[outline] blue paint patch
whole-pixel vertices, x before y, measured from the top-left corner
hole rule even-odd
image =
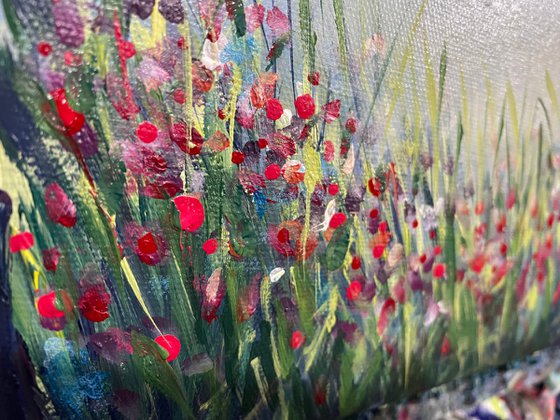
[[[257,214],[261,220],[264,216],[266,209],[267,202],[266,197],[266,195],[260,191],[256,191],[253,196]]]

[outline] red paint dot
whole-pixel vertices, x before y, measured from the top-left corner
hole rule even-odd
[[[326,162],[330,162],[334,159],[334,155],[335,151],[333,142],[328,140],[325,143],[325,145],[324,158]]]
[[[329,185],[327,190],[330,195],[335,195],[339,192],[339,188],[338,184],[334,183],[333,183]]]
[[[315,113],[316,108],[312,96],[309,94],[299,96],[294,103],[298,116],[303,119],[307,119],[312,117]]]
[[[281,103],[278,99],[274,98],[271,99],[267,101],[266,108],[267,118],[271,120],[275,121],[281,118],[283,114],[283,107]]]
[[[508,249],[507,245],[504,242],[502,245],[501,243],[500,251],[502,255],[505,255],[507,253]]]
[[[384,252],[385,248],[383,245],[375,245],[373,249],[373,255],[375,259],[377,259],[381,258]]]
[[[354,301],[358,299],[362,291],[362,286],[360,282],[356,280],[353,280],[347,288],[346,291],[346,295],[348,300],[350,301]]]
[[[10,252],[15,253],[31,248],[34,244],[34,239],[33,235],[29,232],[22,232],[22,233],[14,235],[10,239]]]
[[[129,41],[122,41],[121,48],[123,56],[125,59],[129,59],[133,57],[136,53],[135,47],[133,43]]]
[[[302,346],[305,341],[305,337],[301,331],[298,330],[293,332],[290,342],[290,347],[295,350]]]
[[[214,238],[210,238],[202,245],[202,249],[209,255],[214,254],[216,251],[218,247],[218,241]]]
[[[274,180],[280,177],[281,173],[281,169],[278,165],[274,164],[270,164],[265,170],[264,173],[265,177],[269,180]]]
[[[231,159],[232,163],[239,165],[240,164],[244,162],[245,156],[242,152],[238,151],[233,151]]]
[[[440,255],[441,253],[441,248],[438,244],[438,246],[435,246],[434,249],[434,255]]]
[[[180,104],[184,104],[186,101],[185,93],[182,89],[178,88],[174,91],[173,96],[174,101]]]
[[[140,140],[145,143],[150,143],[157,139],[158,134],[158,130],[156,126],[148,121],[144,121],[138,125],[137,131],[137,135]]]
[[[266,139],[262,138],[261,137],[258,141],[258,145],[260,149],[265,149],[268,145],[268,141]]]
[[[179,49],[186,49],[186,45],[185,40],[182,36],[180,36],[177,41],[177,45]]]
[[[195,196],[179,196],[173,200],[180,214],[181,228],[186,231],[193,232],[199,229],[203,225],[205,214],[204,208],[200,201]]]
[[[320,83],[320,73],[316,71],[308,75],[308,81],[314,86],[318,86]]]
[[[156,337],[154,341],[166,351],[167,351],[168,355],[167,360],[169,363],[177,358],[181,350],[181,343],[178,338],[171,334],[167,334]]]
[[[430,239],[432,239],[432,240],[436,238],[437,233],[435,229],[434,229],[430,231],[429,234]]]
[[[43,41],[42,41],[37,44],[37,50],[41,55],[46,57],[46,56],[50,55],[52,51],[52,47],[50,43]]]
[[[426,262],[427,258],[426,254],[422,254],[419,258],[420,263],[423,264]]]
[[[438,263],[434,265],[433,270],[433,274],[435,278],[441,278],[445,275],[446,269],[445,265],[442,263]]]
[[[361,260],[358,256],[354,256],[352,260],[351,265],[352,269],[357,270],[361,267]]]
[[[47,318],[59,318],[65,316],[65,312],[61,310],[56,307],[56,293],[53,291],[38,298],[37,304],[37,309],[40,315]]]
[[[345,124],[345,127],[348,132],[352,134],[354,134],[357,130],[357,120],[354,118],[348,118]]]
[[[157,253],[158,249],[157,250],[157,245],[155,241],[155,239],[151,232],[148,232],[140,238],[138,239],[137,243],[139,251],[144,254],[150,254]]]
[[[333,229],[336,229],[341,226],[346,222],[347,218],[345,214],[338,212],[340,213],[335,213],[331,218],[329,223],[329,227]]]
[[[416,229],[418,227],[419,223],[417,219],[414,219],[411,224],[413,229]]]
[[[55,272],[61,255],[57,248],[51,248],[49,249],[43,250],[42,257],[43,255],[43,265],[47,271]]]
[[[283,228],[278,231],[277,237],[280,243],[285,243],[289,242],[290,238],[290,234],[288,230],[285,228]]]
[[[378,217],[379,215],[379,210],[376,208],[375,208],[371,210],[369,215],[370,217],[370,218],[374,219]]]

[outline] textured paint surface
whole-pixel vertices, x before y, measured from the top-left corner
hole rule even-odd
[[[560,159],[556,142],[559,130],[557,28],[549,24],[559,12],[518,2],[510,9],[495,1],[469,7],[437,0],[401,2],[301,0],[283,2],[140,0],[101,2],[23,0],[3,3],[8,42],[0,52],[0,138],[3,148],[0,183],[19,203],[8,228],[4,212],[2,277],[9,296],[5,313],[25,343],[37,377],[28,386],[45,395],[41,411],[64,418],[219,418],[242,417],[325,418],[355,416],[372,406],[399,401],[453,378],[500,364],[556,342],[559,321]],[[5,344],[15,348],[13,327]],[[549,13],[538,28],[536,17]]]

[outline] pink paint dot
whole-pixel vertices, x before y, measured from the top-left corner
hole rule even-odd
[[[199,199],[193,196],[179,196],[173,200],[180,214],[181,228],[186,231],[193,232],[199,229],[203,225],[205,213],[204,208]]]
[[[34,239],[33,235],[29,232],[22,232],[22,233],[14,235],[10,239],[10,252],[15,253],[31,248],[34,244]]]
[[[327,190],[330,195],[335,195],[339,192],[339,188],[338,184],[334,183],[333,183],[329,185]]]
[[[59,318],[65,316],[65,312],[61,310],[56,307],[56,295],[54,291],[53,291],[44,295],[40,296],[37,302],[37,309],[40,315],[47,318]]]
[[[173,335],[169,334],[165,334],[157,337],[153,340],[168,353],[167,361],[170,362],[176,359],[180,353],[181,347],[181,343],[178,338]]]
[[[347,218],[345,214],[338,212],[340,213],[335,213],[330,220],[329,224],[329,228],[336,229],[341,226],[346,222]]]
[[[333,161],[334,157],[335,150],[333,142],[329,140],[328,139],[325,143],[324,158],[326,162],[330,162]]]
[[[295,350],[302,346],[305,341],[305,337],[301,331],[298,330],[293,332],[290,342],[290,347]]]
[[[274,180],[280,177],[281,173],[281,168],[276,164],[271,164],[265,169],[264,173],[265,177],[269,180]]]
[[[267,118],[274,121],[280,119],[283,113],[283,107],[281,103],[278,99],[274,98],[271,99],[267,101],[266,108]]]
[[[218,241],[214,238],[210,238],[202,245],[202,249],[209,255],[214,254],[216,251],[218,247]]]
[[[300,96],[296,99],[294,103],[298,116],[303,119],[308,119],[312,117],[315,113],[316,107],[313,99],[310,94],[306,94]]]
[[[245,156],[242,152],[238,151],[234,151],[233,153],[232,151],[232,155],[231,159],[232,163],[239,165],[244,162]]]
[[[138,125],[137,131],[137,135],[140,140],[145,143],[150,143],[156,140],[158,134],[158,130],[156,126],[148,121],[144,121]]]

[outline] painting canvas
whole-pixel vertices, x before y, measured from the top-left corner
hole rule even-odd
[[[379,406],[403,402],[434,386],[512,361],[558,342],[560,317],[560,202],[559,9],[551,3],[534,1],[356,0],[2,0],[0,63],[0,342],[0,401],[5,418],[173,418],[352,418]]]

